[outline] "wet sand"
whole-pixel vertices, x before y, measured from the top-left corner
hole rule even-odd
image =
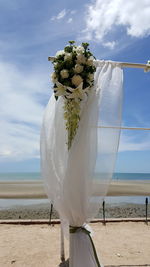
[[[45,203],[36,205],[20,206],[16,206],[9,208],[1,210],[0,211],[0,218],[1,220],[10,219],[49,219],[50,217],[50,205],[46,203],[44,204]],[[105,210],[105,217],[108,218],[137,218],[145,217],[146,213],[145,209],[145,205],[141,204],[131,204],[113,205],[107,204]],[[53,220],[59,218],[57,212],[53,210],[52,216]],[[100,209],[98,214],[97,214],[96,218],[103,218],[103,214],[102,209]],[[150,205],[148,205],[148,217],[150,217]]]

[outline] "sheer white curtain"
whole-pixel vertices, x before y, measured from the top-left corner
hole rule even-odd
[[[102,198],[106,195],[111,177],[112,177],[118,147],[120,130],[114,129],[97,129],[98,122],[110,126],[120,126],[121,122],[122,98],[122,90],[123,76],[121,68],[113,62],[97,61],[95,63],[97,70],[95,76],[95,85],[87,101],[84,105],[78,130],[71,148],[68,153],[67,146],[67,133],[65,127],[65,122],[63,116],[63,98],[60,97],[57,102],[52,94],[52,96],[46,108],[43,120],[43,124],[41,134],[41,164],[43,177],[46,191],[49,198],[62,219],[68,222],[68,224],[74,227],[80,227],[97,213],[99,199],[92,197],[94,189],[98,182],[100,189],[98,198]],[[97,262],[89,235],[81,228],[77,228],[77,230],[70,234],[70,258],[69,267],[95,267],[100,266]],[[98,156],[97,167],[98,174],[94,175],[97,156]]]

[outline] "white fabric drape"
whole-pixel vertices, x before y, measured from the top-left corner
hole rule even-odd
[[[93,90],[83,108],[79,127],[71,148],[68,153],[67,146],[67,133],[65,127],[65,122],[63,116],[63,98],[61,97],[56,101],[53,94],[44,113],[43,124],[41,134],[41,161],[42,173],[45,185],[45,189],[49,198],[62,219],[66,221],[72,226],[81,226],[97,213],[99,199],[92,197],[94,188],[98,182],[101,186],[99,194],[100,198],[104,197],[107,192],[110,180],[112,176],[118,147],[120,130],[116,129],[97,129],[98,121],[102,124],[107,125],[120,126],[121,122],[122,92],[122,87],[123,77],[121,68],[112,62],[96,61],[95,64],[97,68],[95,76],[95,84]],[[70,267],[97,267],[97,265],[91,243],[88,235],[80,230],[75,233],[70,235]],[[94,175],[96,159],[97,163],[96,170],[99,174]]]

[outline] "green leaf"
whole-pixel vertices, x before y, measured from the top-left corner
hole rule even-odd
[[[64,49],[65,52],[70,53],[72,52],[73,47],[71,46],[66,46]]]
[[[85,50],[88,48],[89,44],[90,43],[82,43],[82,47],[83,46]]]
[[[73,41],[69,41],[70,45],[72,45],[76,42],[72,40]]]

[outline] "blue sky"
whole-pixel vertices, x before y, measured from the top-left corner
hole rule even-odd
[[[73,1],[74,0],[50,1],[46,0],[42,1],[36,0],[29,1],[11,0],[0,0],[0,24],[1,28],[0,35],[0,90],[1,94],[0,101],[0,172],[9,171],[39,171],[40,167],[39,138],[43,112],[45,107],[52,92],[51,88],[50,75],[52,71],[52,67],[51,63],[47,61],[47,57],[55,54],[57,50],[61,50],[69,40],[75,40],[79,44],[83,41],[89,41],[91,50],[98,59],[109,59],[119,61],[146,63],[150,58],[149,45],[150,47],[150,4],[148,0],[124,1],[113,0]],[[150,96],[150,74],[138,69],[124,69],[124,93],[123,116],[123,125],[129,126],[146,127],[150,127],[150,106],[149,102]],[[117,162],[116,170],[122,172],[150,172],[150,132],[138,131],[127,131],[122,131]]]

